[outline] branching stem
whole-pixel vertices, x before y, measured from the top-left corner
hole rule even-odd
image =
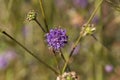
[[[3,34],[8,37],[20,46],[31,55],[41,63],[51,70],[57,75],[59,74],[56,70],[47,64],[42,60],[39,58],[33,53],[29,50],[23,45],[20,43],[15,39],[7,33],[4,31],[2,31]]]
[[[43,18],[47,31],[48,33],[49,31],[48,26],[45,14],[45,9],[44,11],[42,0],[39,0],[41,10]]]
[[[33,20],[37,23],[44,33],[46,33],[45,29],[44,29],[40,23],[40,21],[39,23],[37,19]]]
[[[95,14],[100,6],[102,4],[103,0],[101,0],[97,6],[94,10],[90,17],[86,23],[86,25],[84,29],[80,34],[72,49],[71,51],[68,59],[64,65],[62,72],[64,72],[71,58],[76,47],[79,43],[82,38],[82,36],[84,33],[84,32],[88,26],[87,25],[91,22],[95,15]]]

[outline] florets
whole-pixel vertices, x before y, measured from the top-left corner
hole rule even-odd
[[[66,30],[64,30],[60,28],[55,28],[57,29],[51,29],[49,33],[47,33],[46,38],[47,42],[50,47],[56,51],[57,50],[58,50],[65,45],[68,41],[68,36],[66,34]]]

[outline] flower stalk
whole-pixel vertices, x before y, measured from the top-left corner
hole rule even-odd
[[[37,13],[33,10],[32,10],[28,12],[26,20],[27,19],[29,21],[35,21],[37,23],[44,33],[46,33],[46,31],[45,30],[37,19],[36,16],[37,18]]]
[[[65,58],[61,49],[60,48],[60,52],[61,58],[64,60],[65,64],[67,60]],[[71,71],[70,67],[71,66],[67,65],[68,71]]]
[[[68,59],[64,65],[63,69],[62,70],[63,74],[71,58],[76,47],[79,43],[82,38],[82,34],[83,35],[85,31],[88,26],[88,25],[92,20],[94,18],[95,14],[100,6],[102,4],[103,0],[101,0],[97,6],[94,10],[90,17],[86,23],[86,25],[84,29],[80,34],[72,49],[71,51]]]
[[[59,74],[61,74],[61,72],[59,64],[58,65],[59,62],[57,58],[56,52],[54,50],[51,52],[53,52],[55,59],[57,65],[58,71],[59,69]]]
[[[43,18],[46,28],[47,32],[49,32],[48,26],[45,14],[45,9],[44,11],[42,0],[39,0],[41,10]]]
[[[37,23],[44,33],[46,33],[46,31],[45,30],[37,19],[33,20]]]
[[[14,38],[4,31],[2,31],[2,35],[3,34],[8,37],[20,46],[25,50],[36,59],[41,63],[51,70],[52,71],[57,75],[59,74],[56,70],[47,64],[42,60],[39,58],[33,53],[29,50],[23,45],[16,40]]]

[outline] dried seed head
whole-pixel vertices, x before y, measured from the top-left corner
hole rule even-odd
[[[71,71],[73,72],[65,72],[61,75],[58,76],[56,80],[80,80],[79,76],[75,73],[77,72]]]
[[[87,24],[83,25],[81,32],[83,37],[87,35],[92,35],[96,30],[96,29],[93,24],[91,24],[85,25]]]
[[[32,10],[28,12],[26,20],[27,19],[29,21],[35,20],[37,15],[35,11],[33,10]]]

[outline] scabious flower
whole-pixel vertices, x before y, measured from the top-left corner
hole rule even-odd
[[[66,30],[59,28],[54,28],[56,29],[51,29],[49,33],[48,32],[46,36],[46,40],[48,44],[48,46],[50,46],[53,50],[57,51],[61,48],[65,46],[64,45],[68,42],[68,36],[66,34]]]

